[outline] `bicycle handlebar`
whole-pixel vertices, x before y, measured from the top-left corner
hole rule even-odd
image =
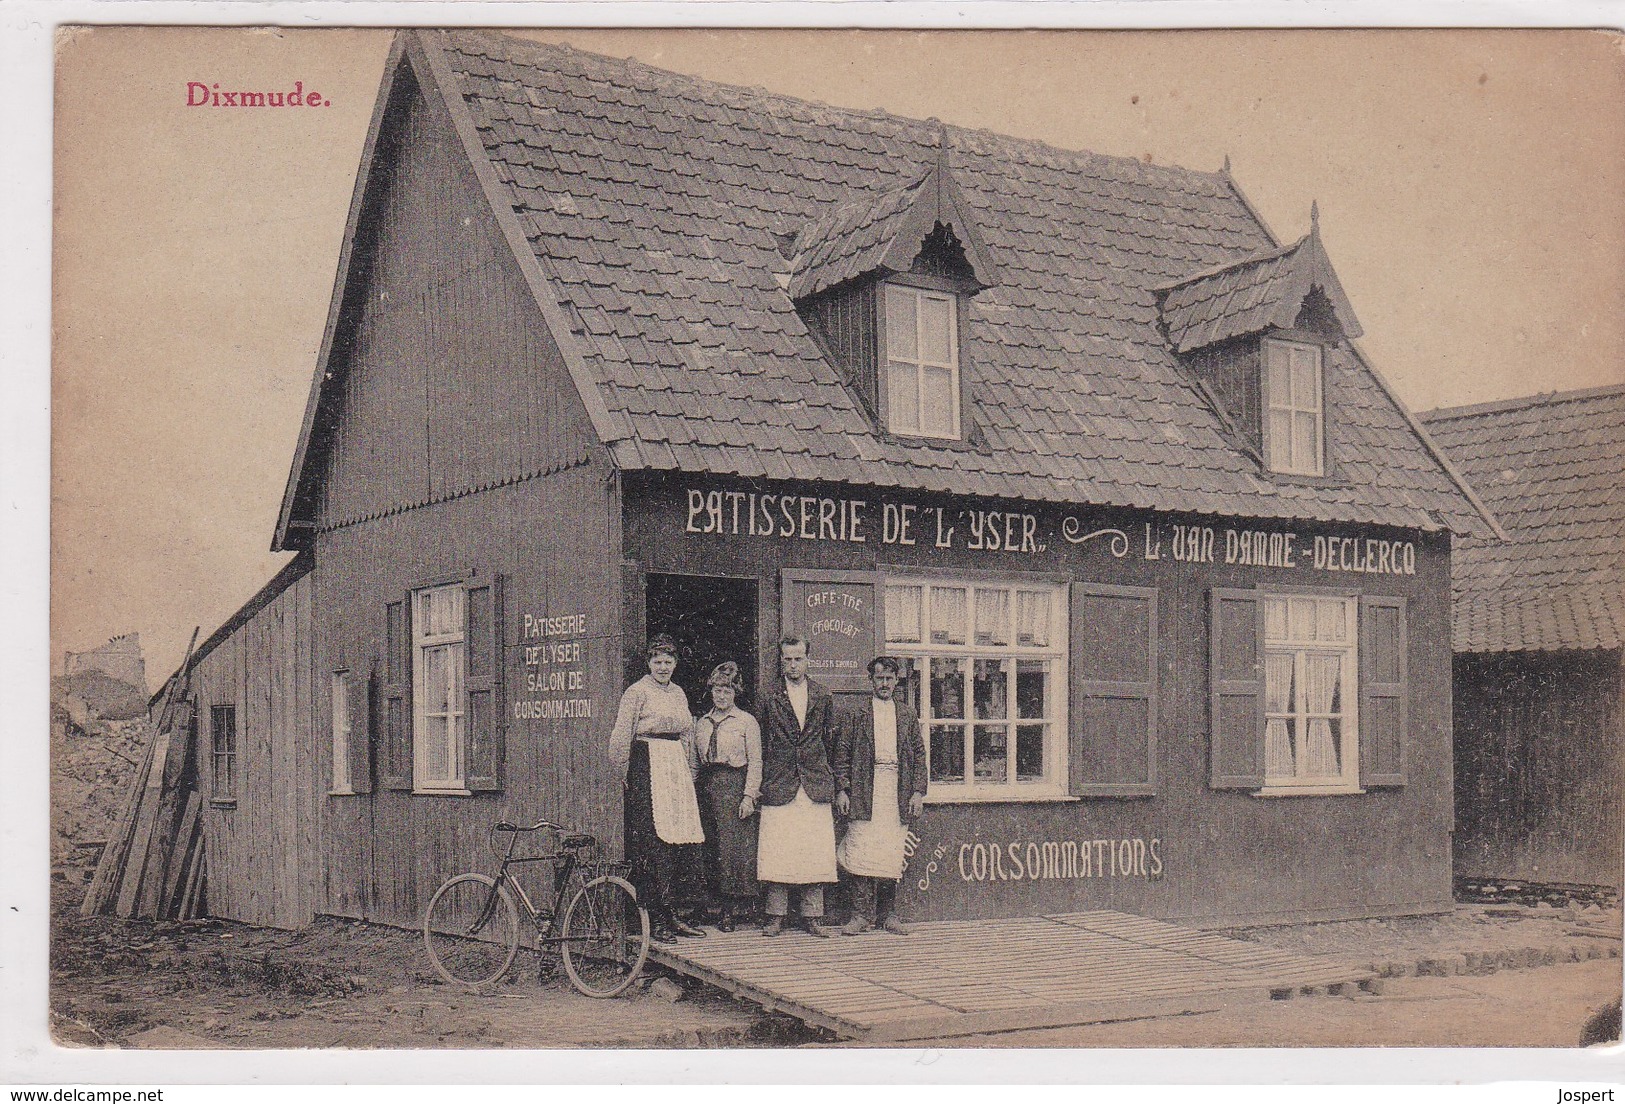
[[[542,820],[533,825],[526,827],[521,827],[505,822],[499,822],[493,826],[493,832],[505,832],[518,834],[550,829],[564,832],[569,830],[563,826]]]

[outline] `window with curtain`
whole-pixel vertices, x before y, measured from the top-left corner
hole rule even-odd
[[[1064,616],[1063,586],[1000,581],[887,578],[883,583],[886,650],[904,661],[902,685],[908,706],[917,710],[927,749],[932,801],[1008,798],[1012,796],[1060,796],[1066,781],[1066,702]]]
[[[1322,351],[1318,346],[1269,338],[1263,342],[1267,407],[1264,430],[1266,462],[1271,470],[1289,474],[1324,475],[1324,405]]]
[[[1358,788],[1358,768],[1356,701],[1356,598],[1300,595],[1266,595],[1264,609],[1265,787]]]
[[[463,785],[464,684],[466,671],[465,590],[461,583],[415,591],[412,596],[413,682],[413,790],[459,790]]]

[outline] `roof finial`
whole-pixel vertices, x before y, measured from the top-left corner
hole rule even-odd
[[[1311,208],[1311,232],[1318,234],[1318,201],[1312,199]]]
[[[1224,155],[1223,163],[1221,171],[1224,175],[1229,176],[1231,172],[1231,161],[1229,153],[1227,151]]]

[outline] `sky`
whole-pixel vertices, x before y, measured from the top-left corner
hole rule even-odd
[[[701,76],[846,106],[947,120],[1081,149],[1212,171],[1229,157],[1234,179],[1280,240],[1301,236],[1318,201],[1323,241],[1366,333],[1359,344],[1412,410],[1625,382],[1625,73],[1618,35],[1587,31],[656,31],[574,29],[523,33]],[[269,549],[331,298],[344,221],[391,34],[383,30],[100,28],[66,32],[57,45],[53,304],[52,659],[123,633],[140,631],[154,684],[175,668],[195,625],[207,636],[287,561]],[[186,106],[188,83],[319,92],[321,108],[239,112]]]

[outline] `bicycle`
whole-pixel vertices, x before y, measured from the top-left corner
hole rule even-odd
[[[621,876],[626,864],[585,858],[584,853],[598,846],[595,838],[543,820],[527,828],[499,822],[490,829],[489,846],[501,863],[495,878],[475,872],[456,875],[438,887],[423,913],[422,932],[430,962],[445,981],[478,992],[500,980],[511,967],[519,951],[521,907],[535,931],[535,949],[545,956],[557,947],[568,978],[577,990],[589,997],[608,998],[624,992],[642,972],[651,942],[648,912],[637,904],[635,889]],[[538,862],[553,863],[554,899],[550,912],[537,908],[509,867]],[[544,854],[515,856],[520,836],[545,830],[558,835],[556,848]],[[509,836],[505,851],[498,846],[499,835]]]

